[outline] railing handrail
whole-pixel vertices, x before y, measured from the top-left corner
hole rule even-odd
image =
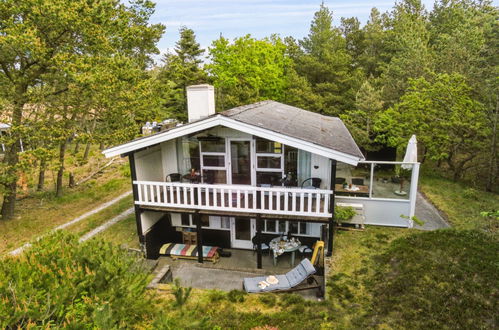
[[[259,187],[247,185],[221,184],[194,183],[169,182],[155,181],[141,181],[137,180],[132,182],[135,184],[140,184],[157,185],[181,187],[201,188],[228,189],[236,190],[259,191],[274,191],[296,193],[308,193],[329,194],[333,194],[333,190],[319,189],[307,189],[295,187],[280,187],[275,186],[271,187]]]

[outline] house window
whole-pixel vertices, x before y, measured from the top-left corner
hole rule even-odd
[[[230,229],[230,218],[228,217],[221,217],[221,228],[226,229]]]
[[[221,138],[217,139],[204,140],[200,138],[199,142],[201,159],[201,170],[203,177],[203,182],[211,184],[225,184],[227,181],[227,169],[226,158],[225,139]]]
[[[276,221],[274,220],[266,220],[265,223],[265,230],[266,232],[275,233],[276,231]]]
[[[184,226],[191,226],[190,215],[186,214],[181,214],[181,225]]]
[[[283,177],[284,165],[283,152],[284,146],[280,143],[260,138],[256,138],[256,181],[257,185],[270,185],[274,186],[281,185],[281,180]]]
[[[209,227],[210,225],[209,216],[207,215],[201,215],[201,217],[200,218],[202,227]]]
[[[257,138],[256,141],[256,153],[270,153],[281,154],[282,152],[282,144],[277,142],[272,141],[261,138]]]
[[[264,233],[281,234],[285,234],[290,233],[296,235],[310,235],[309,227],[306,222],[293,222],[273,220],[265,220]]]

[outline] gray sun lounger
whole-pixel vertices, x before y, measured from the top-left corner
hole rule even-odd
[[[246,292],[251,293],[258,293],[276,291],[280,292],[287,291],[292,291],[300,284],[316,273],[316,270],[309,259],[303,259],[296,267],[284,275],[274,275],[278,279],[278,283],[274,285],[270,285],[262,289],[258,286],[259,282],[266,280],[267,276],[262,276],[250,278],[243,278],[243,287]],[[311,287],[306,287],[301,289],[306,289],[319,288],[318,284],[315,280],[316,285]]]

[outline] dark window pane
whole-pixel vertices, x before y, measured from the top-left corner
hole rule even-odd
[[[282,172],[257,172],[257,185],[265,184],[269,184],[273,186],[277,186],[281,185],[280,179],[281,181],[282,177]]]
[[[225,156],[209,155],[203,155],[203,166],[226,167],[225,166]]]
[[[279,232],[282,233],[286,234],[286,221],[280,221],[278,222]]]
[[[190,226],[190,216],[187,214],[181,214],[181,222],[182,226]]]
[[[272,141],[260,138],[256,138],[256,152],[259,153],[282,153],[282,144],[277,142]]]
[[[308,234],[307,230],[307,226],[305,222],[300,222],[299,224],[300,230],[300,234],[304,234],[304,235]]]
[[[258,156],[257,159],[258,168],[273,168],[280,169],[281,167],[281,157],[272,157],[262,156]]]
[[[230,147],[231,149],[231,159],[232,181],[233,184],[251,184],[251,147],[250,141],[231,141]]]
[[[296,222],[289,222],[289,231],[293,234],[298,234],[298,223]]]
[[[246,218],[235,218],[235,238],[239,240],[249,240],[251,239],[251,235],[250,220]]]
[[[276,232],[276,221],[274,220],[266,220],[266,231],[269,232]]]
[[[222,137],[221,139],[206,141],[201,141],[201,151],[204,152],[225,152],[225,141]]]
[[[226,171],[224,170],[204,170],[203,173],[204,182],[210,184],[224,184],[227,182],[226,179]]]
[[[284,170],[287,177],[286,186],[297,186],[297,165],[298,151],[296,148],[285,146],[284,163]]]
[[[201,223],[203,227],[209,227],[209,216],[207,215],[201,215]]]

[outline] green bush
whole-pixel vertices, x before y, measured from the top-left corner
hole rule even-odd
[[[0,328],[24,328],[29,326],[52,327],[75,325],[88,328],[102,328],[131,327],[154,313],[154,297],[146,292],[149,276],[137,259],[116,247],[99,240],[91,240],[80,244],[76,236],[57,232],[37,242],[19,258],[9,257],[0,261]]]
[[[246,293],[246,292],[239,290],[231,290],[228,294],[227,296],[230,302],[236,303],[237,302],[244,302],[247,294]]]
[[[259,297],[259,301],[263,304],[267,306],[271,307],[275,306],[276,302],[276,296],[272,294],[261,294]]]
[[[226,299],[227,295],[225,292],[218,290],[210,290],[208,293],[208,298],[210,302],[219,302],[225,299]]]
[[[304,298],[301,296],[297,294],[293,293],[294,294],[283,294],[281,298],[280,305],[287,307],[292,306],[290,305],[303,304],[304,302]]]
[[[334,211],[335,215],[335,219],[338,221],[346,221],[352,219],[356,214],[356,212],[354,208],[349,206],[347,207],[340,206],[336,206]]]

